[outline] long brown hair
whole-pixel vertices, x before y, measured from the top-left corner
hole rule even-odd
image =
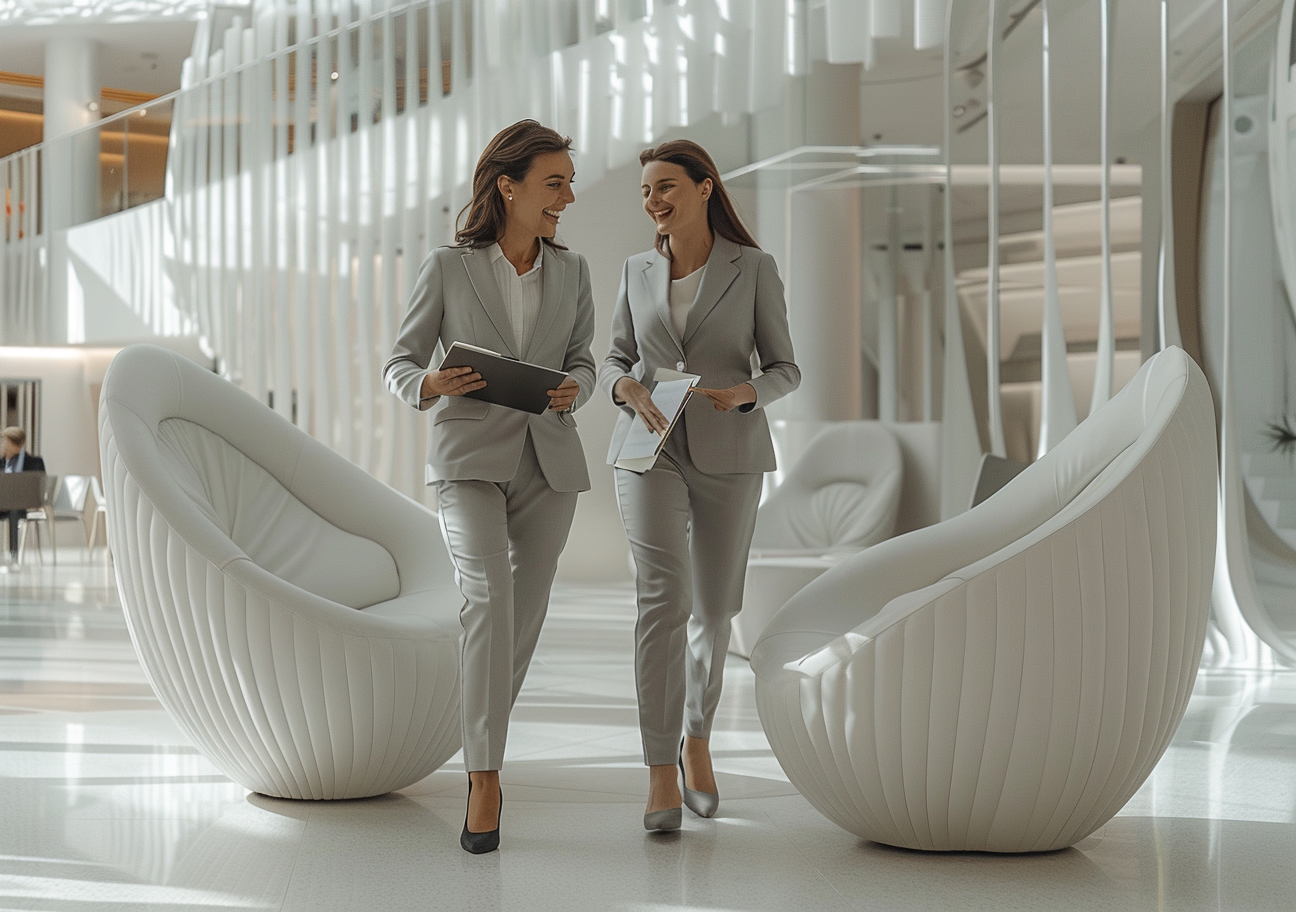
[[[463,227],[456,230],[455,246],[477,248],[489,246],[503,235],[506,217],[503,199],[498,190],[498,180],[502,175],[520,183],[531,169],[537,157],[544,154],[565,151],[570,152],[572,139],[532,119],[525,119],[499,131],[483,151],[474,170],[472,199],[457,216],[456,225],[463,220]],[[568,249],[550,238],[542,238],[545,243],[559,249]]]
[[[708,225],[713,232],[739,245],[760,248],[743,224],[721,180],[718,169],[710,155],[698,144],[688,140],[672,140],[640,153],[639,160],[642,167],[653,161],[664,161],[680,166],[695,185],[710,179],[713,185],[707,207]],[[657,249],[667,260],[671,258],[669,235],[657,234],[655,244]]]

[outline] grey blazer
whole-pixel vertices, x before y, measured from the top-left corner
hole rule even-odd
[[[510,481],[515,476],[529,429],[540,466],[552,489],[562,492],[589,490],[590,481],[573,414],[549,411],[536,415],[460,396],[420,399],[422,379],[438,350],[460,341],[568,372],[581,388],[572,411],[588,400],[595,383],[595,366],[590,346],[594,330],[595,316],[588,265],[581,255],[545,246],[542,270],[542,300],[538,322],[527,350],[520,352],[504,302],[486,254],[469,248],[444,247],[433,250],[421,265],[406,315],[383,374],[387,387],[409,405],[424,410],[435,406],[426,477],[428,483],[444,480]]]
[[[686,406],[684,419],[690,456],[696,468],[709,475],[771,471],[777,466],[763,406],[795,390],[800,381],[788,326],[784,289],[772,256],[756,248],[741,246],[716,234],[697,297],[688,314],[683,338],[677,337],[669,313],[669,261],[655,250],[630,257],[625,263],[612,326],[611,350],[599,370],[599,384],[610,397],[616,381],[626,376],[650,383],[657,369],[663,367],[700,375],[702,387],[724,389],[748,381],[756,391],[757,403],[727,412],[718,412],[706,397],[697,396]],[[607,459],[613,464],[633,421],[638,420],[632,408],[622,405]],[[757,355],[760,371],[753,371],[753,354]]]

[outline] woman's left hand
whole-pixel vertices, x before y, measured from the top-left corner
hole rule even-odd
[[[755,403],[757,398],[755,389],[748,383],[745,382],[727,389],[717,390],[695,387],[693,391],[709,398],[717,411],[728,412],[744,404]]]
[[[548,410],[559,411],[569,411],[579,393],[580,389],[578,382],[569,376],[555,389],[547,390],[551,400]]]

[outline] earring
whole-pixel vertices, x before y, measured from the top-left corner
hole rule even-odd
[[[511,194],[506,198],[510,201],[514,200],[513,199],[513,197]]]

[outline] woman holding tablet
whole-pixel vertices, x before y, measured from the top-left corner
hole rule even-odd
[[[677,139],[641,153],[643,207],[656,226],[655,249],[626,260],[612,326],[611,350],[599,371],[599,383],[621,410],[608,459],[613,463],[634,420],[660,434],[669,422],[652,402],[648,389],[660,369],[699,374],[702,380],[652,468],[642,474],[614,469],[622,518],[635,560],[638,612],[635,659],[641,733],[651,782],[644,826],[650,830],[676,830],[682,821],[675,765],[683,772],[683,801],[700,817],[714,816],[719,800],[709,752],[709,734],[720,694],[731,619],[741,609],[743,584],[763,473],[775,468],[775,456],[763,407],[798,387],[800,380],[789,333],[783,288],[773,258],[759,249],[738,218],[709,154],[695,143]]]
[[[427,471],[428,483],[437,485],[442,528],[463,597],[461,672],[464,762],[470,779],[462,847],[476,855],[498,848],[501,799],[499,783],[510,711],[522,685],[544,620],[557,563],[572,523],[577,493],[591,486],[573,413],[592,393],[595,376],[590,346],[595,320],[588,265],[583,258],[554,241],[560,215],[573,200],[571,140],[529,119],[500,131],[481,154],[473,177],[473,195],[454,246],[436,249],[424,260],[384,376],[386,386],[406,403],[423,411],[439,404],[434,414]],[[549,392],[549,408],[538,415],[463,396],[486,385],[472,368],[429,369],[437,348],[448,349],[456,340],[568,373],[567,379]]]

